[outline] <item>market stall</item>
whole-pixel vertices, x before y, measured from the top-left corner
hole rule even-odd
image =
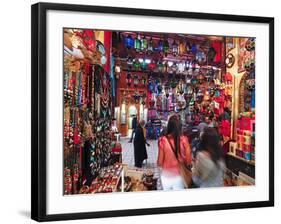
[[[225,185],[254,184],[255,172],[255,38],[248,38],[209,36],[196,35],[113,31],[99,31],[87,29],[64,29],[64,36],[64,178],[65,194],[88,193],[99,193],[125,191],[140,191],[161,189],[157,161],[157,142],[160,136],[164,134],[169,116],[177,114],[181,122],[182,133],[188,137],[190,143],[199,138],[200,131],[197,126],[203,122],[208,126],[216,129],[220,136],[223,147],[227,169],[225,177]],[[145,122],[144,132],[146,140],[153,142],[154,150],[151,154],[150,163],[142,170],[136,170],[133,163],[133,145],[125,144],[134,133],[133,121],[134,117]]]

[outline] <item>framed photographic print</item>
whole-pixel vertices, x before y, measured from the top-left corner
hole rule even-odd
[[[46,3],[32,4],[32,209],[32,220],[44,221],[138,215],[273,206],[274,202],[274,24],[274,18],[171,11]]]

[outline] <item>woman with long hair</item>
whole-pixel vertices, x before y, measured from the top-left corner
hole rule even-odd
[[[161,175],[162,184],[164,190],[180,189],[184,189],[184,183],[180,175],[179,166],[179,161],[184,162],[187,164],[191,164],[191,155],[189,143],[187,137],[183,136],[181,132],[181,126],[180,121],[178,116],[174,115],[169,118],[169,119],[166,131],[164,136],[160,137],[158,141],[158,158],[157,162],[158,166],[162,168]]]
[[[223,152],[222,147],[220,143],[220,138],[215,128],[209,128],[205,128],[203,133],[201,136],[201,141],[200,148],[197,153],[193,164],[192,173],[192,178],[195,185],[199,187],[218,187],[223,186],[223,178],[225,166],[223,156]]]

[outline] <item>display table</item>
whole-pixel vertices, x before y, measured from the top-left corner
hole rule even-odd
[[[122,175],[122,171],[123,169],[121,164],[115,164],[115,165],[102,168],[99,173],[98,177],[94,179],[90,187],[90,189],[89,193],[102,193],[117,192],[117,187],[121,179]]]

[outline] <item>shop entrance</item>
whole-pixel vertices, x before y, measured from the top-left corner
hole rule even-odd
[[[130,137],[132,133],[133,129],[131,128],[133,128],[132,125],[133,116],[137,115],[138,113],[137,114],[137,109],[135,105],[130,105],[128,109],[128,116],[127,120],[128,126],[127,136]]]

